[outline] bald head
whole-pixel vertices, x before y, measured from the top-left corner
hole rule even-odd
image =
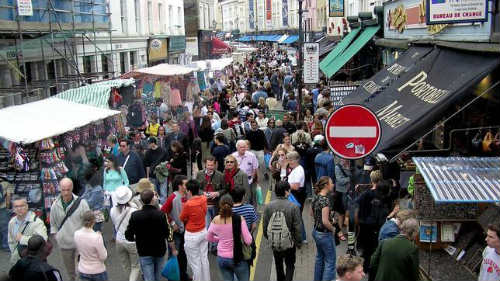
[[[69,178],[62,178],[60,182],[60,190],[62,199],[66,202],[72,201],[71,200],[72,198],[73,184],[72,180]]]

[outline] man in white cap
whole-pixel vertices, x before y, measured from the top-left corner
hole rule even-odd
[[[115,197],[117,205],[112,208],[110,212],[110,216],[116,232],[116,248],[119,259],[126,272],[129,272],[129,280],[138,280],[140,275],[140,269],[139,258],[135,242],[129,241],[125,238],[125,233],[132,213],[138,210],[136,205],[131,202],[133,194],[130,188],[126,186],[120,186],[115,191]]]

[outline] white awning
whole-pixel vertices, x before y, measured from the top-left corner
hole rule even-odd
[[[50,98],[17,106],[8,107],[0,110],[0,137],[12,142],[26,144],[33,143],[51,137],[57,136],[75,129],[120,113],[120,111],[111,110],[72,102],[57,98]]]
[[[134,70],[121,76],[123,77],[121,78],[136,77],[146,75],[162,76],[166,76],[185,75],[198,70],[192,67],[175,64],[169,64],[163,63],[165,64],[159,64],[151,67]]]
[[[193,61],[191,65],[189,65],[190,67],[197,68],[199,72],[200,71],[203,71],[208,69],[210,71],[220,71],[231,64],[233,62],[233,58],[231,57],[227,57],[229,58],[224,58],[212,60],[207,60]]]

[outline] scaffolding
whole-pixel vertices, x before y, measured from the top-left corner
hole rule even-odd
[[[21,93],[23,98],[16,99],[15,104],[36,100],[33,96],[46,97],[67,89],[80,86],[100,77],[114,78],[111,15],[108,0],[31,0],[33,11],[32,16],[19,16],[18,0],[0,0],[0,43],[4,43],[0,50],[0,63],[5,63],[17,79],[12,80],[10,87],[0,87],[0,97],[14,93]],[[27,66],[27,60],[38,62],[43,62],[43,69],[33,79],[31,65]],[[92,55],[94,59],[94,67],[89,71],[85,59]],[[99,57],[106,66],[105,71],[97,72]],[[104,50],[99,47],[98,42],[103,40],[110,46]],[[78,50],[84,59],[79,67]],[[86,51],[90,46],[91,52]]]

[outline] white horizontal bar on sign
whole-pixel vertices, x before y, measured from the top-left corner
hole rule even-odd
[[[329,133],[330,137],[337,138],[375,138],[377,133],[377,128],[373,126],[333,126],[329,128]]]

